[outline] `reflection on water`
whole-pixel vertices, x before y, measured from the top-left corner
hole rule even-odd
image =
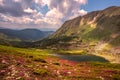
[[[104,62],[110,62],[104,58],[90,54],[84,55],[71,55],[57,54],[52,54],[50,55],[54,56],[64,59],[73,61],[80,62],[91,61]]]

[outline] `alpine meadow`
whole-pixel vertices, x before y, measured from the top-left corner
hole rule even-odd
[[[118,0],[60,0],[0,0],[0,80],[120,80],[120,1]]]

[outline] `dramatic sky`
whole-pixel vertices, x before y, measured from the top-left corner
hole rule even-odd
[[[120,6],[120,0],[0,0],[0,27],[16,29],[33,28],[35,28],[43,30],[55,30],[59,28],[66,20],[74,18],[78,16],[81,16],[87,14],[89,12],[97,10],[101,10],[106,8],[110,6]]]

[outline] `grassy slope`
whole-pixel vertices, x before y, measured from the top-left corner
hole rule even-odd
[[[60,49],[62,50],[56,50],[52,51],[53,53],[64,54],[70,54],[73,55],[71,54],[78,55],[87,54],[87,52],[81,49],[82,50],[64,50]]]
[[[1,46],[0,44],[0,79],[9,80],[29,80],[37,79],[39,80],[43,79],[48,80],[64,80],[62,79],[71,80],[85,79],[90,80],[103,80],[101,79],[110,80],[119,80],[120,78],[120,65],[118,64],[103,63],[97,62],[80,62],[80,63],[64,60],[54,57],[49,56],[48,53],[52,52],[50,50],[32,49],[17,48],[13,47]]]
[[[68,37],[72,36],[76,36],[77,37],[77,41],[80,40],[84,41],[88,43],[92,41],[97,41],[97,42],[101,41],[110,42],[110,44],[116,46],[120,45],[120,43],[118,38],[117,36],[117,40],[115,37],[115,39],[111,37],[111,35],[116,34],[120,35],[119,30],[120,32],[120,17],[119,15],[120,11],[120,7],[117,7],[113,6],[115,7],[110,7],[101,11],[97,11],[89,13],[87,15],[80,17],[78,17],[76,18],[65,22],[60,29],[55,32],[55,33],[50,37],[54,39],[55,38],[66,36]]]
[[[35,55],[35,57],[40,55],[44,55],[42,56],[47,55],[48,55],[48,51],[47,50],[33,49],[32,48],[30,49],[19,48],[13,47],[9,47],[0,45],[0,52],[8,53],[16,55],[23,55],[27,57],[32,56],[34,57]],[[49,50],[49,52],[50,52],[50,51]]]

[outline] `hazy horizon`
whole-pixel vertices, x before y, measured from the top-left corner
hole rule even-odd
[[[20,28],[22,29],[18,28],[10,28],[0,27],[0,29],[8,29],[15,30],[19,30],[32,29],[36,29],[42,31],[56,31],[57,29],[45,28],[41,29],[43,28],[38,29],[40,28],[28,28],[30,27],[26,28]]]

